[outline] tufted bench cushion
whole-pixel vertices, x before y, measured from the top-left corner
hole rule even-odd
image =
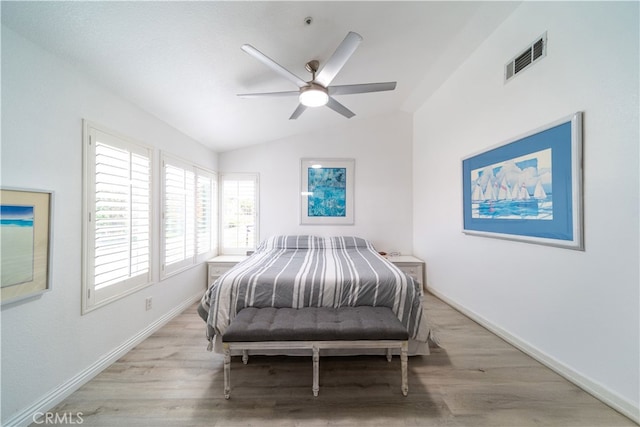
[[[270,349],[307,349],[312,351],[313,361],[313,394],[317,397],[319,390],[319,362],[321,349],[352,348],[386,348],[387,358],[390,362],[392,348],[400,349],[402,384],[401,389],[404,396],[408,394],[407,368],[408,332],[390,309],[385,307],[360,306],[339,308],[313,307],[295,309],[291,308],[244,308],[238,313],[222,336],[224,351],[224,391],[226,400],[230,398],[230,371],[232,350],[242,350],[244,364],[248,362],[248,351]]]
[[[223,342],[303,341],[373,340],[408,340],[409,335],[406,329],[390,309],[386,307],[359,306],[361,307],[342,307],[338,309],[323,307],[299,308],[246,308],[241,310],[224,333],[222,338]]]

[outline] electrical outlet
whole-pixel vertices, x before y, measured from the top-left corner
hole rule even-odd
[[[152,309],[152,297],[147,297],[145,301],[146,306],[145,306],[147,311]]]

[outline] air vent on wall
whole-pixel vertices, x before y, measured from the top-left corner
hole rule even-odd
[[[538,37],[532,44],[506,64],[505,69],[505,82],[509,80],[519,73],[527,68],[539,60],[546,56],[547,36],[546,31],[542,36]]]

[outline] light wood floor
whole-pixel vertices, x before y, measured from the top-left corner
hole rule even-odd
[[[235,356],[232,361],[232,396],[228,401],[223,398],[223,368],[221,355],[207,352],[203,321],[197,316],[195,304],[96,377],[51,411],[59,414],[82,412],[83,426],[425,426],[607,426],[636,426],[633,422],[616,412],[429,294],[426,302],[429,318],[437,328],[442,347],[433,349],[430,356],[409,357],[409,396],[403,397],[400,391],[400,364],[398,356],[389,364],[383,356],[325,357],[320,360],[320,395],[315,399],[311,392],[312,366],[310,357],[252,356],[246,366]]]

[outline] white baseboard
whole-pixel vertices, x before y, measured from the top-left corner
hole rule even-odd
[[[488,321],[481,316],[464,306],[450,299],[436,290],[428,287],[428,291],[455,309],[512,345],[525,353],[604,403],[640,425],[640,408],[628,400],[613,392],[601,384],[577,372],[570,367],[562,363],[531,345],[498,326]]]
[[[47,393],[39,400],[30,406],[19,412],[3,424],[8,427],[26,426],[34,423],[34,415],[44,413],[54,407],[109,366],[151,335],[202,297],[202,291],[184,301],[122,344],[103,356],[87,368],[68,380],[63,384]]]

